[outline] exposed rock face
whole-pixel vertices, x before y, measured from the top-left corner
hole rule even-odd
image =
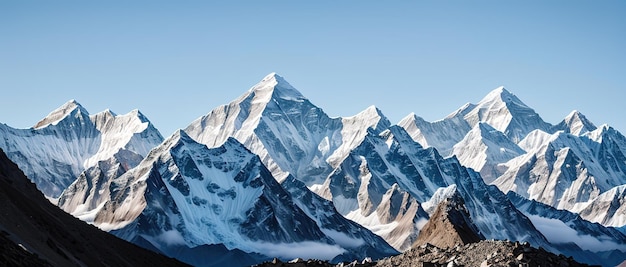
[[[0,227],[2,238],[0,238],[0,266],[16,266],[10,263],[20,260],[18,265],[27,266],[46,266],[44,261],[53,266],[184,266],[180,262],[146,250],[117,238],[83,222],[62,211],[48,201],[44,197],[15,164],[8,159],[2,150],[0,150],[0,204]],[[19,246],[33,255],[16,252],[15,248]],[[29,258],[21,262],[20,257]]]
[[[461,197],[456,194],[440,203],[434,213],[419,234],[418,238],[413,246],[419,246],[429,244],[442,248],[454,247],[458,245],[463,245],[476,242],[485,239],[473,223]]]

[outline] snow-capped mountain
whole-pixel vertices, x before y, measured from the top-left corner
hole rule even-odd
[[[434,147],[444,156],[448,156],[452,155],[452,150],[455,144],[461,141],[472,128],[468,122],[454,113],[444,119],[432,122],[429,122],[418,116],[412,113],[401,120],[397,125],[404,128],[415,141],[425,147]],[[466,106],[470,106],[472,104],[466,104]]]
[[[474,126],[480,122],[484,122],[490,125],[495,129],[503,133],[515,143],[519,142],[522,139],[530,132],[536,129],[546,130],[550,129],[551,125],[543,121],[539,115],[531,108],[526,105],[518,98],[503,87],[499,87],[488,94],[475,106],[465,106],[468,108],[457,110],[457,114],[461,115],[470,125]]]
[[[234,139],[230,138],[219,147],[210,149],[194,141],[184,131],[178,131],[155,149],[135,168],[108,182],[109,197],[99,197],[100,202],[90,205],[96,208],[85,213],[92,214],[94,225],[111,232],[127,240],[141,244],[145,241],[153,248],[166,254],[194,264],[209,260],[200,254],[189,251],[215,244],[222,244],[229,250],[235,249],[268,257],[289,258],[293,256],[329,259],[354,258],[368,253],[382,257],[397,253],[381,239],[358,225],[340,216],[328,202],[311,194],[304,185],[290,187],[293,193],[298,195],[299,201],[295,202],[294,197],[279,184],[257,155],[253,154]],[[95,190],[73,194],[73,198],[83,199]],[[285,183],[296,183],[291,176],[286,176]],[[76,202],[71,197],[68,202]]]
[[[541,139],[542,143],[535,140],[522,141],[526,147],[536,146],[525,154],[506,163],[507,171],[492,183],[505,192],[513,191],[527,198],[539,201],[557,208],[577,211],[587,203],[612,188],[626,183],[626,159],[622,150],[624,137],[616,131],[608,127],[601,127],[582,136],[578,136],[560,131],[546,138],[546,134],[537,133],[529,135],[528,139]]]
[[[470,213],[481,233],[487,238],[526,241],[536,244],[546,244],[545,239],[534,228],[526,218],[513,207],[499,190],[487,186],[478,174],[464,167],[454,158],[442,158],[435,148],[425,149],[411,139],[403,129],[397,126],[393,126],[379,135],[370,134],[360,146],[353,150],[345,162],[328,177],[324,191],[318,190],[322,196],[331,196],[339,211],[347,217],[362,224],[383,236],[389,243],[402,250],[411,246],[427,217],[418,210],[413,217],[414,222],[411,228],[392,221],[387,222],[380,220],[380,212],[377,208],[382,199],[382,195],[397,185],[400,190],[405,191],[424,208],[428,209],[456,192],[464,199]],[[384,235],[396,227],[402,227],[401,236]],[[504,227],[513,223],[516,227]]]
[[[301,179],[309,186],[321,182],[332,169],[325,160],[341,145],[341,120],[336,118],[329,118],[322,110],[311,103],[286,81],[275,73],[271,73],[240,97],[229,104],[216,108],[208,114],[191,123],[185,130],[189,135],[199,142],[211,147],[215,147],[222,144],[230,137],[237,139],[254,153],[260,156],[263,162],[280,181],[290,173]]]
[[[85,170],[96,165],[99,161],[109,159],[122,150],[144,157],[151,148],[159,144],[162,140],[162,136],[143,114],[136,110],[124,115],[116,115],[108,110],[91,116],[77,101],[71,100],[52,112],[30,129],[15,129],[0,123],[0,148],[5,150],[10,159],[16,163],[47,197],[56,198]]]
[[[603,225],[617,227],[622,227],[626,226],[626,184],[624,185],[617,186],[601,194],[597,197],[585,204],[579,206],[576,210],[580,215],[582,217],[589,221],[600,223]]]
[[[613,201],[613,205],[603,204],[590,205],[594,202],[599,203],[604,199],[619,199],[619,188],[600,198],[602,194],[626,183],[625,167],[626,161],[626,138],[616,130],[606,125],[598,127],[577,110],[572,112],[556,125],[551,125],[543,121],[538,114],[505,88],[499,87],[488,94],[477,104],[467,104],[443,119],[435,122],[428,122],[412,113],[397,124],[406,129],[410,136],[425,147],[434,147],[448,156],[456,156],[463,165],[479,171],[486,182],[495,184],[504,192],[513,191],[527,198],[539,201],[557,208],[578,212],[586,219],[618,227],[625,226],[619,224],[620,219],[615,219],[610,215],[604,219],[605,214],[612,214],[611,210],[616,210],[621,206],[620,201]],[[605,212],[598,211],[600,206],[606,207]]]
[[[433,122],[428,122],[412,114],[404,118],[398,125],[406,129],[413,139],[425,147],[434,147],[448,156],[448,152],[452,152],[452,147],[463,139],[478,123],[482,122],[501,132],[510,139],[513,143],[517,143],[525,137],[531,131],[539,129],[547,132],[553,127],[544,121],[534,110],[526,105],[518,98],[503,87],[498,87],[485,96],[478,104],[466,104],[442,120]]]
[[[596,130],[597,128],[593,123],[586,118],[583,114],[576,110],[574,110],[562,121],[558,124],[553,127],[553,132],[560,131],[564,131],[571,134],[575,135],[579,135]]]
[[[453,147],[453,153],[464,166],[472,168],[480,173],[486,183],[490,183],[502,174],[506,170],[499,166],[499,165],[525,153],[525,151],[509,139],[501,132],[493,128],[488,124],[480,121],[463,139]]]

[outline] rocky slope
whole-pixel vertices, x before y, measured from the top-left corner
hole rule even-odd
[[[295,259],[288,262],[284,262],[275,260],[262,263],[254,266],[263,267],[369,267],[375,266],[388,267],[431,267],[448,266],[452,267],[461,266],[491,267],[520,266],[529,266],[533,267],[546,266],[556,266],[581,267],[590,265],[580,263],[569,257],[554,254],[541,249],[533,248],[527,243],[504,241],[483,240],[478,242],[443,249],[429,244],[422,245],[409,250],[400,255],[387,258],[374,262],[369,260],[357,261],[334,264],[324,261]]]
[[[174,266],[185,266],[180,262],[149,251],[115,237],[83,222],[64,212],[49,202],[24,175],[22,171],[0,150],[0,204],[0,225],[1,237],[0,262],[8,265],[12,262],[18,265],[45,265],[44,261],[53,266]]]
[[[384,259],[377,262],[376,266],[414,267],[419,266],[479,266],[483,267],[494,266],[587,266],[590,265],[578,263],[570,257],[566,257],[562,255],[558,255],[539,249],[532,247],[527,243],[504,241],[485,240],[476,243],[472,243],[444,249],[427,244],[412,249],[400,255]]]

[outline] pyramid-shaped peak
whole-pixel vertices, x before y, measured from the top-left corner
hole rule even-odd
[[[266,76],[258,83],[251,88],[250,91],[256,94],[266,94],[271,93],[273,96],[285,99],[295,100],[304,99],[303,95],[282,77],[274,72],[272,72]]]
[[[472,220],[462,197],[456,191],[454,194],[439,204],[427,223],[420,232],[418,237],[413,246],[420,246],[428,243],[441,248],[447,248],[470,243],[478,242],[485,239]]]
[[[79,104],[75,99],[71,99],[60,107],[51,112],[44,118],[37,123],[33,128],[38,129],[45,127],[49,125],[54,125],[75,111],[81,113],[86,116],[90,115],[89,114],[86,109]]]
[[[504,86],[500,86],[488,93],[479,103],[480,104],[492,103],[494,101],[507,103],[508,104],[514,104],[520,106],[527,107],[527,105],[522,102],[516,95],[507,90]]]
[[[586,116],[577,110],[574,110],[568,114],[565,119],[565,121],[572,121],[576,120],[579,121],[590,122],[586,117]]]
[[[498,87],[489,92],[483,99],[484,100],[490,100],[497,99],[501,99],[503,95],[507,96],[511,94],[504,86],[499,86],[501,87]]]
[[[561,130],[577,135],[584,134],[584,133],[593,131],[598,128],[582,114],[578,110],[573,110],[563,121],[556,126],[556,130]]]

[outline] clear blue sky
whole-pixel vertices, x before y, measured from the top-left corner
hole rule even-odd
[[[503,85],[536,110],[547,122],[556,123],[576,108],[597,124],[607,123],[622,131],[626,131],[626,1],[282,1],[105,1],[0,1],[0,122],[19,128],[29,128],[49,112],[71,99],[75,99],[93,114],[109,108],[120,115],[138,107],[167,136],[218,106],[236,98],[270,72],[277,72],[331,116],[351,116],[373,104],[377,106],[395,123],[412,111],[430,121],[440,119],[467,102],[476,102],[494,88]]]

